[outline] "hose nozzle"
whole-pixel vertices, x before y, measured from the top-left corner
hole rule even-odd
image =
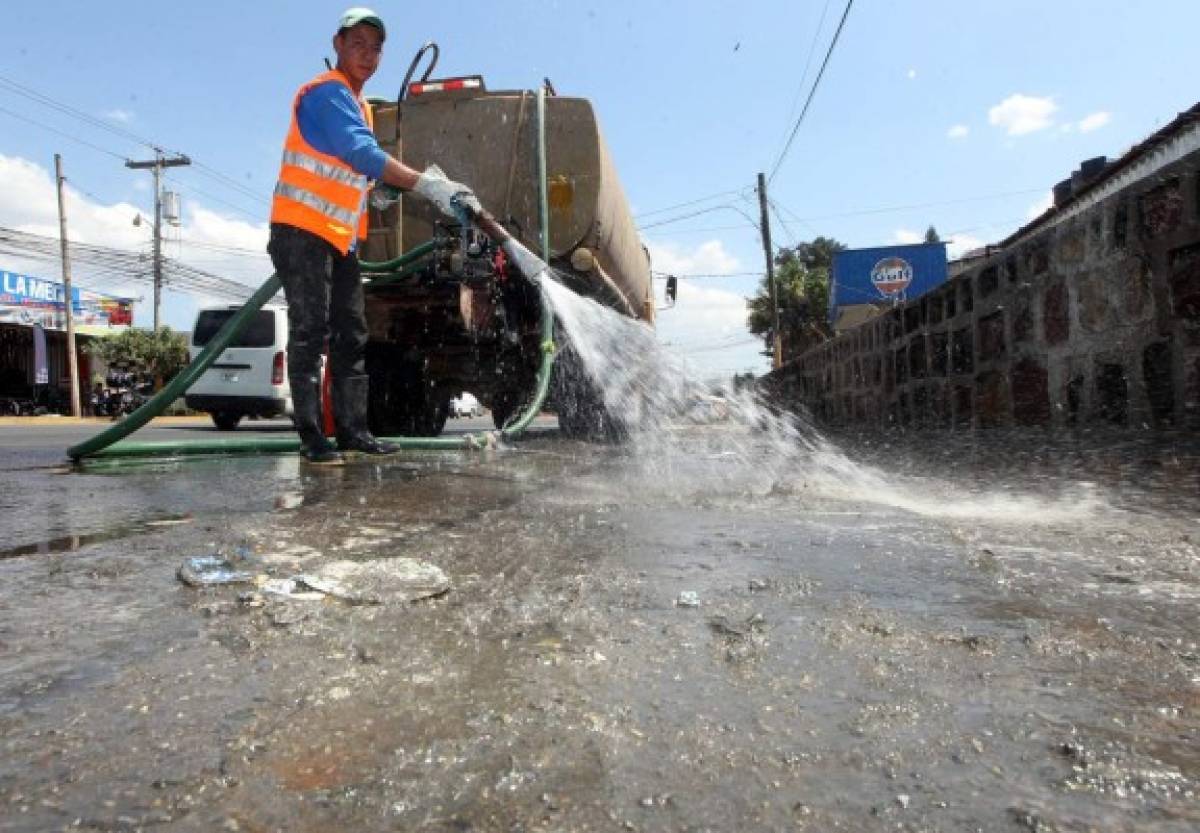
[[[538,283],[544,275],[548,273],[550,267],[543,260],[535,255],[515,238],[510,236],[501,243],[501,247],[511,264],[530,282]]]

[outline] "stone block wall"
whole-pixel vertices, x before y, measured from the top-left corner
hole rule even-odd
[[[1200,429],[1200,150],[1194,150],[1133,180],[1137,167],[1127,163],[1124,176],[1030,225],[941,287],[807,352],[767,378],[767,389],[788,403],[805,405],[821,423],[944,429],[1099,424]]]

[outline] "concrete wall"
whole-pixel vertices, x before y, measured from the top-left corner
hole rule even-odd
[[[767,389],[789,404],[805,404],[822,423],[845,425],[963,428],[1100,423],[1128,426],[1200,428],[1200,149],[1200,125],[1192,125],[1175,137],[1116,169],[1117,173],[1032,225],[940,288],[809,351],[767,378]]]

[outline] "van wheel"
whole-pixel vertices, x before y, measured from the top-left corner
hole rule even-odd
[[[231,431],[237,428],[242,418],[242,414],[223,412],[218,412],[211,415],[216,428],[222,431]]]

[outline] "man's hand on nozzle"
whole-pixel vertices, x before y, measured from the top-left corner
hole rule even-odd
[[[459,205],[465,211],[477,213],[483,209],[472,191],[466,186],[449,179],[437,165],[430,165],[418,178],[412,190],[429,201],[446,217],[452,219],[459,219]]]

